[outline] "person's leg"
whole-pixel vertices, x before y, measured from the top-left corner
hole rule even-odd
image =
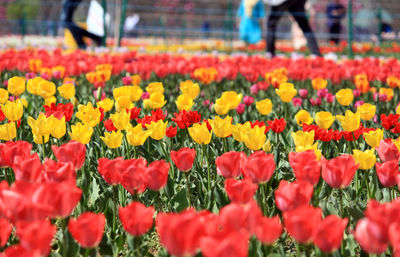
[[[84,30],[76,25],[73,21],[73,15],[78,6],[81,1],[82,0],[64,0],[62,6],[63,8],[61,17],[61,21],[64,27],[68,29],[71,33],[75,40],[79,48],[84,49],[86,48],[86,45],[83,39],[84,34]]]
[[[286,9],[281,6],[275,6],[271,7],[270,13],[267,20],[267,36],[266,40],[267,48],[267,52],[271,54],[271,56],[275,56],[275,50],[276,32],[277,26],[280,19],[283,15],[285,10]]]
[[[341,41],[340,40],[341,24],[339,23],[335,23],[333,26],[334,40],[335,44],[337,44]]]
[[[303,32],[303,33],[307,40],[307,43],[312,53],[318,56],[322,56],[319,50],[318,44],[315,38],[306,16],[305,8],[304,7],[306,0],[297,0],[289,7],[289,11],[290,13],[294,18]]]

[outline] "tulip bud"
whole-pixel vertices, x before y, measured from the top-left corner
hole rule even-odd
[[[243,101],[246,106],[250,106],[254,101],[254,98],[250,96],[245,96],[243,99]]]
[[[299,106],[299,108],[302,104],[302,99],[297,97],[295,98],[294,99],[293,97],[292,102],[294,106]]]
[[[317,96],[321,98],[325,98],[325,97],[327,94],[329,92],[327,88],[322,89],[317,91]]]
[[[308,94],[308,90],[306,89],[299,89],[299,94],[301,98],[307,98]]]
[[[242,103],[240,103],[236,108],[237,113],[239,114],[243,114],[245,110],[245,105]]]
[[[251,94],[257,95],[259,90],[258,85],[256,84],[252,86],[251,85],[250,90]]]

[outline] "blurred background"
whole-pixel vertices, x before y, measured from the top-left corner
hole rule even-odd
[[[98,0],[97,4],[102,6],[106,11],[109,20],[106,27],[106,35],[111,44],[118,44],[120,37],[123,42],[140,43],[150,39],[155,40],[162,39],[165,44],[179,43],[188,40],[219,40],[226,42],[237,43],[238,33],[236,16],[240,0],[111,0],[107,1]],[[60,24],[60,18],[62,7],[62,0],[0,0],[0,38],[9,45],[12,39],[15,44],[24,37],[35,36],[44,40],[48,37],[58,37],[57,44],[63,44],[70,39]],[[350,35],[348,32],[349,24],[348,18],[352,15],[353,37],[354,41],[363,42],[391,42],[400,40],[400,0],[353,0],[351,4],[352,14],[348,11],[349,4],[348,0],[340,1],[346,9],[346,14],[341,21],[341,30],[336,36],[339,40],[346,41]],[[326,0],[309,0],[306,5],[307,13],[310,23],[319,42],[329,44],[330,35],[328,26],[329,22],[327,11],[328,5],[336,1]],[[302,47],[301,36],[296,40],[292,40],[298,32],[287,14],[279,23],[278,30],[278,36],[280,40],[291,42],[295,48]],[[74,14],[74,21],[83,26],[87,26],[89,9],[93,0],[83,0]],[[99,15],[98,19],[103,20],[103,15]],[[268,8],[266,4],[265,9],[268,15]]]

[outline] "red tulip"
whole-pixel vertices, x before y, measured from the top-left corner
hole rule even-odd
[[[18,156],[14,158],[15,161],[12,168],[13,168],[15,175],[16,180],[23,180],[29,182],[36,182],[40,181],[42,175],[43,169],[41,161],[36,153],[32,155],[23,159],[21,158],[23,157]]]
[[[144,158],[141,158],[137,159],[133,159],[124,161],[122,164],[125,167],[121,167],[122,171],[123,169],[121,182],[122,186],[132,194],[141,193],[143,193],[146,189],[144,178],[147,168],[147,162]]]
[[[322,211],[320,208],[316,208],[306,205],[301,207],[294,210],[288,212],[284,212],[283,215],[285,227],[287,231],[290,235],[292,237],[297,241],[301,243],[308,243],[312,241],[312,238],[321,219],[322,215]]]
[[[119,207],[119,217],[124,228],[127,232],[134,236],[140,236],[144,234],[152,227],[153,223],[154,207],[148,207],[139,202],[133,202],[125,207]]]
[[[383,232],[379,226],[377,226],[367,218],[363,218],[357,222],[355,233],[355,238],[360,245],[362,249],[368,253],[379,254],[384,252],[387,248],[388,244],[386,241],[382,241],[377,239],[376,235]]]
[[[284,180],[281,180],[278,188],[275,192],[275,203],[278,209],[282,211],[290,211],[304,205],[308,205],[310,201],[313,194],[313,186],[307,182],[303,181],[295,181],[291,183]]]
[[[391,187],[396,185],[397,183],[397,177],[399,174],[399,165],[397,160],[392,160],[382,163],[376,163],[376,170],[379,180],[383,186],[387,187]]]
[[[167,182],[168,177],[168,173],[170,166],[170,164],[165,162],[165,160],[160,160],[152,162],[147,168],[143,176],[146,187],[152,190],[159,190],[165,186]]]
[[[248,202],[253,198],[256,191],[258,187],[256,184],[253,184],[251,179],[247,178],[246,178],[242,180],[237,180],[232,178],[225,180],[225,189],[229,198],[232,202],[244,204]]]
[[[104,126],[107,131],[109,132],[113,131],[117,131],[117,129],[114,125],[111,119],[110,119],[103,121]]]
[[[13,227],[13,226],[8,220],[4,218],[0,218],[0,247],[4,247],[6,244],[12,231]]]
[[[68,229],[72,236],[82,247],[87,248],[93,248],[99,245],[103,236],[104,229],[105,223],[105,217],[103,213],[97,214],[89,212],[86,212],[82,214],[77,218],[70,219],[68,225]]]
[[[121,181],[121,175],[120,166],[123,161],[124,161],[123,157],[117,157],[116,159],[110,160],[106,158],[102,158],[98,159],[98,171],[106,182],[109,184],[113,186],[119,184]]]
[[[389,231],[389,237],[390,243],[392,247],[394,250],[395,255],[393,256],[398,256],[400,253],[400,223],[398,222],[391,225]]]
[[[381,141],[379,145],[376,149],[380,158],[382,162],[386,162],[392,160],[400,161],[400,153],[398,149],[394,143],[393,144],[392,139],[388,138],[387,139],[381,140]]]
[[[201,241],[200,247],[201,245],[202,254],[206,257],[247,257],[248,253],[249,236],[233,231],[232,233],[221,235],[204,237]]]
[[[176,136],[177,132],[177,127],[171,126],[169,126],[166,130],[166,135],[168,138],[172,138]]]
[[[83,166],[85,159],[86,149],[85,145],[79,142],[75,141],[71,141],[59,147],[54,145],[52,147],[54,154],[59,162],[72,162],[74,166],[75,169],[78,170]]]
[[[359,165],[355,163],[354,158],[350,155],[345,154],[330,160],[326,160],[323,156],[321,159],[322,165],[322,177],[331,187],[336,188],[344,188],[348,186],[352,180],[357,169]]]
[[[320,162],[316,158],[315,153],[312,149],[307,151],[299,152],[298,153],[294,152],[289,153],[289,161],[297,180],[301,180],[306,181],[313,185],[317,184],[320,178],[321,172],[321,166]]]
[[[76,179],[76,172],[72,164],[73,163],[67,163],[57,162],[53,160],[49,159],[46,158],[43,164],[44,171],[42,175],[42,181],[53,182],[65,182],[67,181],[71,183],[75,183]]]
[[[16,233],[19,239],[21,246],[22,246],[28,249],[35,250],[39,250],[42,256],[46,256],[50,253],[51,247],[51,243],[54,235],[56,231],[56,226],[52,224],[48,219],[43,221],[27,222],[18,222],[16,225]]]
[[[158,214],[156,221],[157,232],[161,242],[167,249],[170,254],[178,257],[185,256],[193,256],[200,247],[200,241],[205,234],[205,226],[201,217],[193,210],[188,210],[178,214],[172,213],[162,213]],[[181,230],[184,229],[184,234]]]
[[[22,160],[27,158],[31,155],[30,153],[32,149],[32,145],[29,143],[25,141],[10,141],[5,143],[1,149],[0,154],[1,160],[0,162],[2,166],[5,166],[12,167],[14,163],[14,159],[18,156],[20,156]]]
[[[267,154],[262,151],[256,151],[248,157],[247,161],[244,167],[245,173],[252,179],[253,183],[260,184],[267,183],[273,174],[275,169],[275,165],[274,156],[271,154]]]
[[[281,236],[282,232],[283,229],[280,221],[279,216],[272,217],[274,218],[263,217],[259,219],[259,223],[255,230],[257,239],[263,243],[264,244],[271,245]]]
[[[229,151],[231,152],[227,152],[216,158],[215,162],[217,167],[217,173],[224,177],[225,178],[236,178],[240,176],[241,174],[241,164],[242,154],[241,152]]]
[[[188,148],[184,147],[186,148],[182,148],[178,151],[171,151],[171,158],[174,163],[180,171],[185,172],[189,171],[192,168],[193,164],[196,154],[196,150]]]
[[[39,249],[28,249],[19,244],[8,247],[3,253],[3,255],[0,255],[0,256],[9,257],[41,257],[42,255]]]
[[[346,227],[348,222],[348,218],[341,219],[341,218],[335,215],[329,215],[319,223],[316,229],[313,242],[317,246],[324,252],[330,253],[336,251],[340,247],[343,237],[343,233]]]

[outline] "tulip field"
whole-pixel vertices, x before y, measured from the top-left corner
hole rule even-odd
[[[400,256],[400,171],[400,62],[392,57],[334,61],[317,57],[288,58],[278,57],[271,59],[255,55],[250,56],[150,54],[133,52],[96,54],[82,51],[47,50],[30,48],[1,50],[0,58],[0,257],[143,256],[209,257],[274,256]]]

